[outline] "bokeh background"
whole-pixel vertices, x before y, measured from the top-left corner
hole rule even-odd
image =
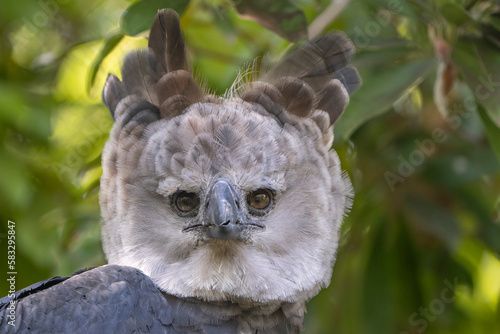
[[[0,296],[7,295],[7,221],[15,221],[17,289],[55,275],[66,276],[78,269],[106,263],[100,245],[100,218],[98,202],[101,151],[113,122],[99,95],[108,72],[119,74],[120,61],[127,51],[147,44],[146,35],[157,8],[172,7],[179,12],[194,70],[214,93],[223,93],[231,84],[240,69],[257,57],[276,59],[296,43],[336,28],[345,31],[357,46],[356,64],[365,84],[352,96],[351,103],[335,129],[335,147],[352,179],[356,193],[354,205],[343,226],[341,243],[331,285],[309,303],[305,333],[454,333],[500,333],[500,1],[461,0],[331,0],[189,0],[109,0],[20,0],[0,2],[0,267]]]

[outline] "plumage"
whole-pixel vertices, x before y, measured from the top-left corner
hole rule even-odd
[[[161,112],[162,118],[172,118],[181,114],[190,105],[202,101],[205,96],[203,91],[195,81],[190,73],[184,70],[176,70],[163,75],[156,85],[158,98],[158,102]]]
[[[110,111],[112,118],[115,119],[115,110],[118,104],[123,98],[127,96],[126,89],[117,77],[111,74],[109,74],[105,84],[105,88],[103,90],[103,94],[102,98],[104,103]]]
[[[289,54],[278,64],[265,74],[264,81],[270,81],[284,77],[295,77],[303,80],[311,86],[316,91],[320,89],[330,78],[332,74],[346,67],[352,59],[355,53],[355,47],[349,39],[344,33],[336,31],[337,32],[330,32],[314,40],[307,43]]]
[[[178,14],[172,10],[162,10],[158,12],[151,28],[148,45],[149,49],[156,55],[156,57],[161,64],[164,73],[171,72],[178,70],[188,70],[187,58],[186,56],[184,38],[181,31]]]
[[[330,120],[331,123],[335,123],[341,115],[347,106],[348,102],[349,102],[347,89],[345,87],[340,81],[336,79],[332,79],[325,85],[320,94],[320,97],[317,106],[317,108],[326,112],[329,114]]]
[[[347,66],[335,72],[332,78],[339,80],[346,89],[349,95],[358,89],[361,85],[361,80],[358,72],[356,68]]]
[[[330,149],[333,139],[332,127],[347,106],[350,93],[359,86],[360,80],[356,70],[346,67],[354,54],[354,46],[343,33],[333,32],[306,44],[292,52],[255,82],[247,83],[224,98],[208,95],[190,75],[178,16],[173,10],[160,10],[153,24],[147,49],[132,52],[125,57],[121,80],[110,74],[104,88],[103,100],[116,121],[104,150],[100,196],[103,248],[110,265],[89,270],[17,301],[23,326],[37,326],[36,315],[45,314],[42,326],[59,326],[60,330],[89,332],[106,327],[106,332],[213,333],[297,333],[302,329],[306,302],[330,282],[342,220],[350,205],[352,194],[350,181],[342,171],[337,154]],[[116,311],[110,311],[111,305],[123,305]],[[77,314],[65,323],[63,316]]]
[[[0,319],[2,333],[129,333],[133,332],[174,334],[181,333],[237,333],[238,319],[245,318],[252,313],[252,309],[240,309],[229,303],[207,304],[194,300],[185,300],[169,295],[164,295],[147,276],[135,268],[123,266],[107,265],[76,274],[71,277],[58,278],[55,284],[53,279],[50,283],[42,284],[28,294],[24,289],[19,292],[19,303],[16,310],[16,327],[6,324],[5,318]],[[281,325],[276,326],[270,333],[287,333],[289,329],[287,324],[281,321]],[[278,323],[284,317],[282,309],[270,311],[271,317]],[[0,302],[0,311],[4,311],[6,304],[3,298]],[[248,325],[260,322],[260,318],[251,319]],[[217,323],[213,323],[213,314],[218,314]]]

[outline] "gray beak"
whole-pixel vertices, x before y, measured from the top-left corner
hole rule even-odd
[[[242,226],[240,207],[240,199],[232,183],[227,179],[221,178],[214,183],[210,189],[207,196],[205,213],[206,235],[207,238],[222,239],[227,239],[238,238],[241,232],[244,228],[244,224]]]

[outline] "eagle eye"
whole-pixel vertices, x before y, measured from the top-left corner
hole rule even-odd
[[[198,195],[194,193],[185,191],[179,191],[174,194],[173,201],[175,206],[181,213],[186,214],[192,212],[199,207],[200,200]]]
[[[273,200],[273,194],[271,190],[265,189],[259,189],[254,191],[249,192],[247,199],[248,204],[251,208],[254,214],[263,214],[266,209],[270,208]]]

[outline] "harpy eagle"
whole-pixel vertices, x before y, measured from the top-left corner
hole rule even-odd
[[[354,46],[342,32],[331,32],[295,50],[255,81],[235,87],[223,97],[207,94],[193,78],[187,60],[178,15],[172,10],[160,10],[150,31],[148,48],[129,53],[124,60],[121,80],[110,74],[103,90],[103,99],[115,122],[102,156],[103,174],[101,179],[102,243],[109,264],[80,272],[70,277],[49,279],[0,300],[0,329],[9,333],[297,333],[302,330],[306,302],[329,283],[337,249],[341,222],[351,202],[352,189],[348,177],[342,172],[337,154],[331,148],[333,137],[332,127],[347,106],[349,94],[361,84],[357,71],[347,66],[354,54]]]

